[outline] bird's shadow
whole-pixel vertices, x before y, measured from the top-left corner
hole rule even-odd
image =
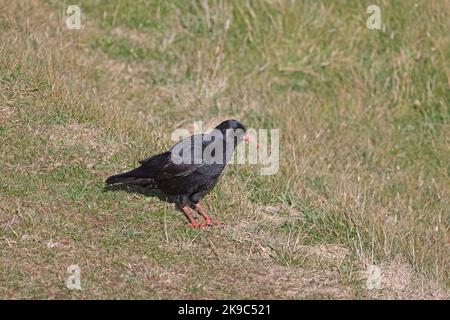
[[[137,185],[133,185],[122,184],[118,185],[107,185],[103,187],[103,192],[109,192],[124,191],[128,193],[139,194],[141,194],[147,197],[157,197],[159,200],[164,201],[170,203],[175,203],[174,199],[171,198],[166,195],[160,191],[142,186]]]

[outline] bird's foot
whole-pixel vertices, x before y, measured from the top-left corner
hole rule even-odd
[[[213,224],[211,217],[208,216],[204,217],[206,216],[202,216],[202,220],[205,222],[201,225],[210,226],[214,225]]]
[[[214,219],[214,220],[210,217],[199,203],[197,203],[194,205],[200,215],[207,226],[212,226],[214,225],[223,226],[223,223],[219,221]]]
[[[183,207],[182,209],[188,219],[190,223],[187,226],[191,228],[198,229],[205,227],[202,225],[204,224],[199,224],[193,217],[191,213],[189,208],[187,207]]]
[[[208,217],[202,217],[204,222],[202,225],[211,227],[215,226],[220,227],[224,227],[225,225],[224,223],[218,220],[214,219],[210,218],[212,217],[206,216]]]
[[[218,226],[223,227],[224,225],[223,223],[219,221],[214,219],[214,220],[208,215],[206,213],[203,209],[199,204],[194,205],[197,209],[200,216],[203,221],[204,222],[200,223],[195,219],[193,218],[192,214],[191,209],[187,207],[183,207],[182,209],[189,221],[188,227],[190,228],[199,229],[211,226]]]

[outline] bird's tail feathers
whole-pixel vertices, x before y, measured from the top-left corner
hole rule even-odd
[[[105,184],[109,185],[120,184],[128,184],[143,185],[151,187],[153,186],[157,188],[155,180],[142,174],[142,173],[139,167],[128,172],[123,173],[111,176],[106,179]]]

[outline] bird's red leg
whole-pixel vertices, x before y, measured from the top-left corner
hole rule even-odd
[[[213,224],[211,217],[208,215],[207,215],[205,211],[199,203],[196,203],[195,206],[203,218],[205,219],[206,225],[210,225],[209,226]]]
[[[189,211],[189,208],[185,206],[185,207],[182,208],[183,211],[190,222],[191,223],[187,225],[190,227],[195,228],[200,228],[206,225],[199,224],[195,219],[194,219]]]

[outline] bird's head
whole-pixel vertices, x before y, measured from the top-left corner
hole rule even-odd
[[[233,119],[229,119],[224,121],[214,128],[221,131],[226,140],[230,139],[234,139],[234,144],[235,146],[241,142],[246,141],[253,142],[254,138],[247,133],[247,129],[242,123],[237,120]]]

